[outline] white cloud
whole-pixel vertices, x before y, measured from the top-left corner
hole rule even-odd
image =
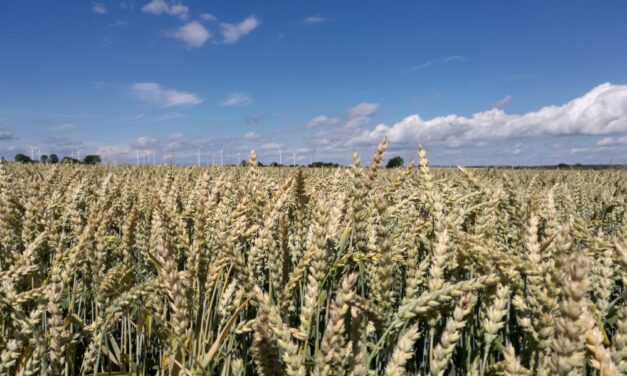
[[[312,16],[307,17],[302,21],[305,23],[309,25],[311,25],[328,21],[328,19],[319,15],[314,15]]]
[[[263,119],[264,118],[260,115],[254,115],[252,116],[248,116],[246,119],[246,124],[252,125],[259,124]]]
[[[606,83],[594,88],[584,95],[561,106],[546,106],[535,112],[531,112],[520,115],[507,114],[503,110],[497,109],[476,113],[470,117],[452,114],[424,120],[418,115],[412,115],[390,126],[383,124],[378,125],[372,130],[366,130],[348,140],[348,145],[369,145],[377,143],[385,136],[389,137],[390,142],[403,144],[442,143],[451,146],[458,146],[494,140],[524,137],[572,135],[607,135],[627,132],[627,85],[614,85]]]
[[[501,108],[511,103],[511,102],[513,98],[509,95],[507,95],[502,98],[496,101],[492,106],[492,108]]]
[[[124,144],[111,144],[109,145],[102,145],[97,149],[96,154],[107,157],[111,156],[116,157],[114,156],[126,155],[130,155],[133,150],[130,145]]]
[[[623,145],[627,145],[627,136],[622,137],[616,139],[616,140],[611,137],[606,137],[600,140],[595,144],[598,146],[610,146]]]
[[[147,122],[158,122],[171,120],[186,117],[187,115],[183,113],[179,112],[168,112],[160,114],[147,118],[146,119]]]
[[[228,96],[221,104],[221,106],[249,105],[252,101],[251,97],[245,93],[240,93],[242,92],[238,93],[233,93]]]
[[[47,128],[54,131],[64,131],[76,128],[77,127],[75,124],[71,123],[65,123],[54,126]]]
[[[124,20],[118,20],[114,22],[110,24],[109,23],[109,27],[114,28],[123,28],[127,26],[128,26],[128,21]]]
[[[254,132],[248,132],[242,137],[246,140],[256,140],[260,138],[261,136],[258,134]]]
[[[326,125],[335,125],[339,124],[340,120],[339,118],[335,117],[329,117],[325,115],[319,115],[310,120],[306,125],[307,128],[311,128]]]
[[[201,13],[199,17],[203,20],[209,22],[216,21],[217,19],[218,18],[214,15],[209,13]]]
[[[366,116],[368,117],[372,116],[380,109],[380,105],[376,103],[371,103],[365,102],[359,104],[352,107],[348,110],[348,114],[350,118],[362,116]]]
[[[92,7],[92,11],[95,13],[102,15],[106,14],[108,11],[105,5],[101,3],[94,3]]]
[[[248,34],[256,28],[258,27],[259,23],[258,19],[254,16],[249,16],[241,22],[232,24],[228,23],[220,23],[221,31],[223,38],[223,42],[227,44],[231,44],[235,43],[244,36]]]
[[[155,15],[167,14],[173,16],[175,16],[183,20],[187,19],[189,16],[189,8],[181,3],[170,4],[164,0],[153,0],[141,7],[141,9],[143,12]]]
[[[451,62],[463,62],[467,60],[467,58],[463,56],[459,55],[450,55],[452,56],[443,57],[427,61],[423,63],[416,66],[409,68],[410,72],[424,69],[434,65],[440,65],[447,64]]]
[[[3,129],[0,129],[0,141],[5,141],[12,140],[15,138],[11,132]]]
[[[169,107],[185,105],[195,105],[200,104],[203,100],[195,94],[185,92],[172,89],[167,89],[160,86],[158,83],[146,82],[144,83],[137,83],[132,86],[134,93],[140,99],[164,107]]]
[[[156,148],[159,143],[157,139],[145,136],[141,137],[139,137],[136,141],[134,145],[137,149],[144,150],[150,150]]]
[[[282,144],[274,143],[269,143],[261,145],[261,150],[278,150],[282,148],[283,146]]]
[[[196,21],[192,21],[183,25],[177,29],[166,34],[169,37],[179,40],[185,44],[189,48],[196,48],[200,47],[206,43],[212,36],[211,32],[205,28],[202,24]]]
[[[370,120],[377,112],[380,108],[380,105],[377,103],[373,103],[366,102],[358,104],[352,107],[348,110],[348,119],[344,127],[351,128],[358,128],[367,124]]]

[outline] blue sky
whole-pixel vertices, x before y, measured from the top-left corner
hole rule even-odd
[[[307,1],[169,1],[165,0],[115,1],[26,0],[0,3],[0,154],[9,159],[35,145],[44,154],[98,153],[115,161],[160,160],[167,156],[181,163],[195,163],[199,149],[204,161],[218,161],[222,149],[225,161],[243,157],[253,147],[264,163],[280,159],[305,163],[313,159],[348,163],[354,150],[367,162],[377,143],[386,135],[391,141],[390,154],[412,159],[419,143],[426,147],[434,164],[460,164],[627,163],[627,2],[621,1]]]

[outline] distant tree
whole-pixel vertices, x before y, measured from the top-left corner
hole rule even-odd
[[[57,155],[53,153],[54,154],[50,154],[50,156],[48,158],[48,162],[52,164],[57,164],[59,161],[59,159]]]
[[[101,163],[101,157],[98,155],[88,155],[84,157],[83,163],[86,164],[92,165]]]
[[[41,155],[40,160],[41,163],[46,164],[47,164],[49,159],[47,155]]]
[[[386,167],[387,168],[396,168],[401,167],[404,165],[404,161],[402,157],[398,156],[396,156],[388,161]]]
[[[307,167],[319,168],[324,167],[339,167],[339,164],[335,163],[325,162],[316,161],[308,165]]]
[[[31,157],[21,153],[17,153],[15,157],[15,162],[22,163],[32,163],[32,161]]]
[[[243,167],[248,166],[249,162],[246,160],[242,159],[240,163],[240,167],[241,166]]]
[[[66,156],[62,158],[61,163],[66,164],[79,164],[80,162],[78,159],[71,157]]]

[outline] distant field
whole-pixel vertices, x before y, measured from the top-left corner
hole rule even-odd
[[[0,374],[15,375],[178,375],[419,375],[627,374],[627,308],[625,288],[627,281],[627,170],[587,170],[429,169],[426,152],[420,150],[415,168],[382,169],[385,142],[364,168],[356,156],[352,169],[258,168],[254,152],[247,167],[134,167],[0,164]]]

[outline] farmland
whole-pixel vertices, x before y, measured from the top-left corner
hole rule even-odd
[[[0,373],[10,375],[285,375],[443,375],[447,374],[490,375],[617,375],[627,373],[627,270],[626,171],[430,169],[426,152],[420,149],[413,165],[400,169],[382,169],[387,143],[382,142],[371,160],[364,162],[355,154],[352,168],[327,169],[259,168],[253,151],[248,167],[208,168],[0,164]]]

